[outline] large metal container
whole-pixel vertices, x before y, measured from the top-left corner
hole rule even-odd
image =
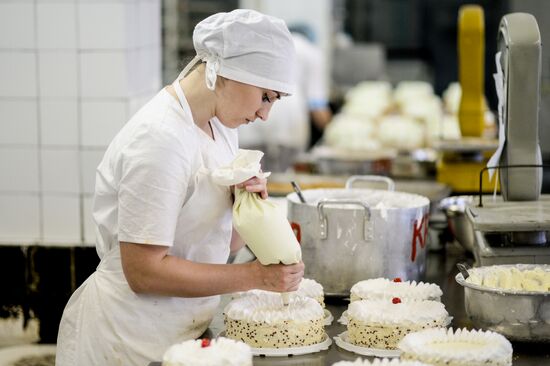
[[[399,277],[405,280],[418,280],[425,272],[426,245],[427,241],[429,210],[429,201],[426,197],[407,193],[368,189],[315,189],[302,191],[306,203],[301,203],[296,193],[287,195],[289,220],[302,246],[303,259],[305,264],[305,276],[316,280],[322,284],[326,295],[348,296],[351,287],[358,281],[371,278],[384,277],[390,278]]]
[[[458,283],[464,287],[465,295],[465,305],[466,313],[476,327],[495,331],[502,334],[512,340],[534,342],[550,342],[550,292],[514,291],[510,290],[496,289],[478,285],[465,281],[463,276],[460,272],[455,278]],[[550,265],[539,265],[518,264],[514,265],[501,265],[497,267],[513,267],[524,270],[538,268],[543,268],[550,271]],[[490,267],[479,267],[469,270],[470,275]]]
[[[472,254],[474,251],[474,231],[473,226],[466,214],[466,207],[474,202],[474,196],[452,196],[446,198],[441,201],[439,207],[445,212],[450,230],[457,242],[466,250]]]

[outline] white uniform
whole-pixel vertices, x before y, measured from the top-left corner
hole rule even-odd
[[[232,201],[229,188],[215,185],[207,171],[231,163],[238,150],[236,130],[227,129],[215,118],[211,120],[215,142],[194,124],[190,109],[178,83],[174,83],[179,97],[180,103],[165,90],[161,91],[129,121],[111,143],[97,170],[93,216],[97,226],[97,250],[101,260],[97,269],[73,295],[66,306],[59,329],[56,364],[60,366],[125,365],[145,365],[154,360],[160,360],[164,351],[176,342],[199,337],[207,329],[219,302],[219,297],[183,298],[136,294],[130,289],[122,270],[119,246],[119,241],[170,246],[169,254],[197,262],[212,263],[223,263],[227,262],[232,227],[231,214]]]

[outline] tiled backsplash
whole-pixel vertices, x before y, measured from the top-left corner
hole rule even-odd
[[[96,168],[109,142],[136,110],[161,88],[161,0],[103,0],[99,1],[73,0],[0,0],[0,188],[0,244],[17,245],[34,244],[52,246],[93,245],[95,240],[91,209]]]

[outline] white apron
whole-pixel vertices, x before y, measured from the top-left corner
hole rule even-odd
[[[219,302],[219,296],[200,298],[176,298],[136,294],[129,287],[122,271],[119,247],[117,239],[115,245],[105,253],[96,271],[74,293],[66,306],[59,329],[56,365],[61,366],[129,365],[144,366],[155,360],[160,360],[163,353],[170,345],[184,340],[197,338],[205,331],[213,317]],[[196,173],[178,217],[174,243],[168,253],[198,262],[213,263],[225,263],[228,259],[231,230],[231,209],[232,205],[229,188],[219,186],[213,183],[207,171],[230,162],[236,153],[236,141],[230,141],[230,134],[214,120],[213,127],[216,140],[205,140],[203,146],[206,152],[201,154],[202,166]],[[189,107],[185,99],[178,80],[173,84],[186,115],[191,116]],[[113,232],[113,237],[117,238],[117,233]]]

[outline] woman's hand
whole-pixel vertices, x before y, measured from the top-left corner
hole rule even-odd
[[[251,263],[254,269],[255,267],[257,284],[255,287],[264,290],[279,292],[289,292],[297,290],[304,274],[304,263],[302,262],[290,265],[276,264],[268,265],[264,266],[257,260]]]
[[[247,192],[253,192],[260,193],[261,199],[267,199],[268,195],[267,190],[267,179],[265,178],[254,177],[249,179],[244,182],[237,184],[236,187],[242,189],[244,188]]]

